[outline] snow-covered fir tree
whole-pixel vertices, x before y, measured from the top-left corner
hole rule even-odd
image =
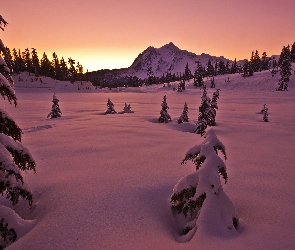
[[[211,112],[208,112],[210,105],[211,100],[210,99],[207,95],[207,90],[206,85],[203,85],[203,94],[201,98],[201,104],[199,107],[199,114],[197,124],[196,122],[197,127],[195,131],[195,133],[203,135],[204,134],[208,124],[208,119],[209,119],[208,115],[211,115]]]
[[[185,102],[183,111],[181,115],[178,120],[179,125],[180,124],[184,122],[189,122],[188,115],[188,107],[186,102]]]
[[[211,107],[215,109],[218,109],[217,101],[219,98],[219,93],[220,89],[217,89],[213,94],[213,96],[211,102]]]
[[[111,98],[108,98],[107,105],[107,109],[105,113],[106,114],[113,114],[117,113],[114,108],[114,105],[110,99]]]
[[[211,83],[210,88],[215,88],[215,80],[213,76],[210,81]]]
[[[198,60],[197,65],[197,67],[194,73],[194,86],[197,87],[202,87],[204,83],[203,79],[204,75],[204,71],[201,63]]]
[[[127,103],[125,103],[123,110],[124,113],[132,113],[130,104],[127,105]]]
[[[20,128],[10,116],[4,110],[0,109],[0,192],[5,198],[11,202],[13,206],[17,204],[21,198],[28,201],[29,205],[31,206],[33,202],[32,194],[29,188],[25,183],[22,175],[22,171],[35,170],[36,165],[34,160],[28,149],[21,144],[21,136],[22,132]],[[19,217],[12,209],[0,204],[0,250],[17,240],[18,228],[11,228],[10,224],[15,224]],[[0,92],[2,97],[8,100],[9,103],[17,106],[17,98],[13,89],[13,80],[10,74],[10,70],[7,66],[6,62],[0,56]],[[7,23],[0,14],[0,27],[3,31]],[[4,55],[6,52],[5,47],[0,38],[0,50]],[[6,215],[10,213],[10,217]],[[8,209],[9,213],[6,212]]]
[[[220,151],[223,155],[225,160],[227,158],[224,145],[217,137],[212,128],[206,133],[204,142],[200,145],[196,145],[188,150],[182,163],[183,164],[190,160],[195,164],[196,172],[188,175],[179,180],[175,186],[170,200],[174,216],[177,222],[178,237],[183,237],[182,241],[189,241],[197,231],[209,232],[211,234],[231,236],[237,234],[237,229],[239,225],[239,220],[233,204],[229,198],[225,193],[222,186],[221,177],[226,184],[228,177],[225,163],[218,154]]]
[[[158,118],[158,122],[161,123],[168,123],[166,122],[171,121],[171,116],[169,115],[167,110],[169,109],[168,105],[167,104],[166,95],[164,95],[163,100],[161,106],[162,108],[160,112],[160,117]]]
[[[278,64],[281,77],[279,81],[277,91],[283,91],[288,90],[288,83],[290,79],[289,79],[292,74],[291,71],[291,57],[290,46],[288,45],[289,46],[284,46],[280,55],[279,61]]]
[[[264,122],[268,122],[269,121],[268,116],[268,107],[267,109],[266,104],[264,104],[263,109],[262,108],[261,112],[263,115],[263,120]]]
[[[54,92],[52,103],[53,102],[52,106],[51,111],[48,115],[47,118],[51,117],[50,118],[50,119],[55,118],[61,117],[62,112],[61,111],[58,102],[59,104],[59,101],[56,96]]]

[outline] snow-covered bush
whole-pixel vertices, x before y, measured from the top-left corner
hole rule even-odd
[[[196,172],[188,175],[179,180],[175,186],[171,197],[171,201],[173,213],[178,225],[178,235],[188,241],[192,238],[197,229],[221,236],[235,234],[239,223],[236,211],[231,201],[224,191],[221,182],[221,177],[227,182],[228,179],[225,162],[219,157],[218,152],[220,151],[226,160],[225,147],[217,137],[212,128],[206,133],[204,142],[200,145],[196,145],[188,150],[182,163],[183,164],[190,160],[196,165]]]
[[[125,105],[123,109],[123,112],[126,113],[132,113],[130,104],[127,105],[125,102]]]
[[[0,109],[0,193],[3,195],[14,205],[18,203],[20,198],[27,200],[31,207],[33,201],[32,194],[28,186],[24,182],[21,171],[33,170],[35,173],[35,162],[28,149],[23,146],[21,142],[21,135],[22,131],[12,118],[3,110]],[[0,204],[0,249],[5,247],[17,239],[18,228],[11,228],[10,224],[17,220],[17,215],[7,215],[6,211],[12,209]],[[10,104],[13,102],[16,107],[17,105],[17,98],[12,87],[13,83],[13,80],[10,74],[10,70],[4,60],[0,57],[0,93],[5,100],[6,97]],[[0,15],[0,28],[3,29],[2,25],[7,25],[7,23]],[[5,48],[1,40],[0,41],[0,50],[4,54],[6,53]]]
[[[107,109],[105,113],[106,114],[112,114],[117,113],[114,108],[114,105],[110,99],[108,97],[107,105]]]
[[[58,102],[59,104],[59,100],[56,97],[55,93],[54,93],[52,102],[53,102],[52,106],[51,111],[48,115],[47,118],[50,117],[50,119],[55,118],[61,117],[62,112],[61,111]]]
[[[185,102],[183,111],[181,115],[178,120],[179,125],[180,124],[184,122],[189,122],[188,115],[188,107],[186,102]]]
[[[160,112],[160,117],[158,118],[158,122],[161,123],[168,123],[166,122],[171,121],[171,116],[168,114],[167,109],[169,109],[168,104],[167,106],[166,95],[164,95],[163,100],[161,106],[162,108]]]

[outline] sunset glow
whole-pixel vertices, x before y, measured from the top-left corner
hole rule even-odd
[[[274,1],[276,0],[261,1],[251,0],[247,1],[237,0],[213,0],[209,1],[193,0],[184,1],[176,0],[160,0],[142,1],[130,0],[118,1],[112,0],[106,1],[78,0],[72,1],[66,0],[62,1],[28,0],[24,1],[10,0],[1,3],[1,14],[9,24],[1,35],[4,44],[11,49],[15,48],[23,51],[27,48],[36,48],[41,60],[44,51],[51,60],[52,52],[66,59],[70,57],[83,65],[84,69],[89,71],[101,69],[129,67],[138,54],[150,46],[158,48],[172,41],[179,48],[198,54],[205,53],[217,56],[224,56],[229,59],[241,59],[250,58],[252,50],[258,50],[260,55],[265,51],[268,56],[280,53],[283,46],[295,42],[295,21],[294,14],[295,4],[294,0]]]

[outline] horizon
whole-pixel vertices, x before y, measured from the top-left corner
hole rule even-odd
[[[295,25],[295,21],[292,13],[295,7],[295,2],[291,0],[277,1],[271,0],[264,3],[251,0],[246,2],[239,0],[233,2],[229,0],[220,1],[216,0],[208,2],[190,0],[184,5],[178,1],[154,0],[145,3],[129,0],[118,3],[112,0],[107,2],[99,1],[94,3],[90,0],[80,1],[60,1],[30,0],[23,2],[12,0],[1,4],[3,10],[0,14],[9,24],[1,34],[4,45],[10,48],[23,51],[27,48],[36,48],[40,60],[45,52],[51,61],[53,52],[60,58],[66,59],[70,57],[83,66],[84,72],[105,69],[129,68],[137,56],[150,46],[158,48],[171,42],[179,48],[199,55],[203,53],[213,56],[223,56],[230,60],[238,59],[237,61],[250,58],[252,51],[258,50],[259,54],[266,52],[268,56],[279,55],[283,46],[295,42],[295,35],[291,32]]]

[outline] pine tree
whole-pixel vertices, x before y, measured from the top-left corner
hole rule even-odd
[[[180,124],[184,122],[189,122],[188,115],[188,107],[186,102],[185,102],[183,111],[181,115],[178,120],[178,124]]]
[[[26,47],[25,52],[22,53],[23,60],[25,65],[25,70],[29,72],[29,73],[33,73],[33,70],[31,57],[30,52],[28,48],[27,49]]]
[[[261,60],[261,70],[269,70],[269,62],[270,60],[267,56],[266,52],[263,52]]]
[[[171,116],[168,114],[167,109],[169,109],[168,104],[167,106],[166,95],[164,95],[163,100],[161,106],[162,108],[160,112],[160,117],[158,118],[158,122],[161,123],[168,123],[166,122],[171,121]]]
[[[51,63],[47,56],[45,52],[44,51],[43,56],[41,60],[40,67],[40,74],[44,76],[49,76],[52,69]]]
[[[71,59],[73,58],[68,58],[69,70],[68,69],[70,80],[72,83],[76,81],[77,73],[75,67],[75,60]]]
[[[188,80],[192,78],[191,70],[189,69],[188,64],[188,62],[185,67],[184,78],[184,80]]]
[[[283,91],[288,90],[288,86],[289,78],[292,74],[291,71],[291,57],[290,46],[288,45],[289,46],[284,46],[280,55],[280,56],[278,64],[280,71],[281,78],[279,81],[277,91]]]
[[[197,67],[194,73],[194,86],[197,87],[202,87],[204,83],[203,79],[204,75],[202,64],[198,61],[197,63]]]
[[[106,112],[104,113],[107,114],[112,114],[117,113],[114,108],[114,105],[110,99],[108,98],[107,104],[107,108],[108,108]]]
[[[209,232],[217,232],[220,234],[232,235],[237,233],[236,229],[238,228],[239,222],[234,206],[224,191],[221,182],[221,176],[227,184],[228,178],[225,162],[219,157],[218,152],[221,152],[226,160],[227,158],[224,145],[217,137],[212,128],[206,133],[204,142],[200,145],[196,145],[188,150],[182,163],[183,165],[188,161],[192,161],[196,167],[196,172],[188,175],[179,180],[175,186],[170,200],[172,207],[172,211],[178,222],[180,236],[185,236],[187,240],[191,239],[197,230],[203,230]]]
[[[238,72],[237,64],[236,57],[231,67],[230,72],[232,74],[234,74]]]
[[[268,122],[269,121],[268,118],[268,107],[267,109],[266,104],[264,104],[263,109],[262,108],[261,112],[263,115],[263,121]]]
[[[195,133],[203,135],[208,125],[208,118],[207,116],[210,105],[211,100],[210,99],[207,95],[207,89],[205,84],[203,87],[203,94],[201,98],[201,104],[199,107],[199,111],[198,120],[196,124],[197,126]]]
[[[67,80],[69,75],[69,71],[66,63],[63,57],[62,58],[60,61],[59,67],[60,79],[58,80]]]
[[[215,75],[214,72],[214,68],[210,59],[209,58],[207,65],[206,75],[209,76],[213,77]]]
[[[31,58],[32,63],[33,73],[38,76],[39,74],[40,64],[36,49],[35,48],[31,48],[32,50],[31,54],[32,56],[32,60]]]
[[[291,57],[291,61],[294,62],[295,62],[295,42],[294,42],[291,47],[290,51]]]
[[[23,146],[21,142],[21,136],[22,132],[18,125],[15,122],[4,110],[0,109],[0,187],[0,191],[14,206],[18,203],[20,198],[27,200],[31,207],[33,200],[32,194],[28,187],[24,182],[21,171],[33,170],[35,173],[35,162],[28,149]],[[10,104],[17,106],[17,98],[12,87],[13,83],[13,79],[10,75],[10,70],[4,60],[0,56],[0,92],[3,98],[8,100]],[[9,218],[0,217],[0,249],[2,249],[17,239],[17,228],[13,229],[9,227]],[[0,28],[3,30],[7,23],[0,15]],[[5,52],[5,47],[0,39],[0,51]],[[1,214],[2,206],[0,204],[0,216]]]
[[[61,117],[62,112],[61,111],[58,102],[59,104],[59,100],[56,97],[55,93],[54,93],[52,102],[53,102],[52,106],[51,111],[48,115],[47,118],[51,117],[50,118],[50,119],[55,118]]]
[[[61,67],[57,54],[54,52],[52,55],[53,58],[51,62],[51,69],[50,73],[51,77],[58,80],[62,80]],[[67,68],[64,61],[62,62],[64,62],[64,66],[63,67]]]

